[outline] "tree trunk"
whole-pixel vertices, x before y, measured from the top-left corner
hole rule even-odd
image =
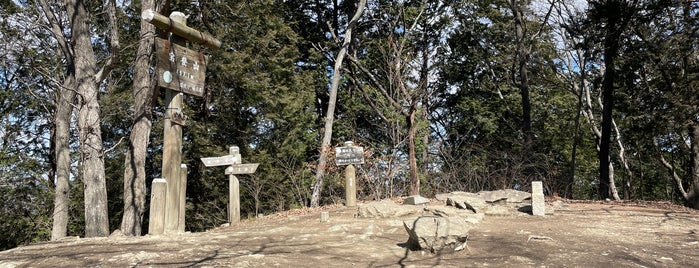
[[[52,241],[59,240],[67,235],[67,227],[69,215],[69,198],[70,188],[69,184],[70,172],[70,163],[71,165],[69,142],[70,144],[70,123],[73,107],[74,91],[70,90],[74,87],[72,79],[72,76],[68,75],[63,86],[60,90],[56,101],[57,105],[55,117],[55,129],[54,136],[55,156],[54,154],[56,164],[55,171],[55,188],[53,218],[51,238]]]
[[[124,235],[140,236],[142,232],[142,223],[145,212],[146,188],[146,172],[145,165],[149,138],[152,126],[152,115],[150,107],[153,91],[152,79],[149,73],[151,58],[153,51],[155,30],[153,25],[141,19],[141,36],[134,66],[134,82],[133,87],[134,111],[129,147],[125,160],[124,181],[124,209],[120,228]],[[143,0],[142,5],[142,10],[152,9],[154,5],[154,0]]]
[[[338,89],[341,76],[341,71],[342,63],[347,52],[352,37],[352,31],[361,15],[366,4],[366,0],[360,0],[356,12],[348,25],[342,45],[335,60],[333,76],[331,84],[330,93],[323,132],[323,137],[320,149],[319,161],[316,170],[316,175],[311,198],[311,207],[318,207],[320,202],[320,195],[323,185],[323,180],[327,163],[328,150],[330,146],[332,134],[332,130],[334,119],[334,113],[336,102]]]
[[[525,46],[525,30],[522,6],[518,1],[514,0],[510,2],[511,10],[514,14],[515,32],[517,44],[517,49],[516,56],[518,67],[519,83],[516,83],[520,91],[522,106],[522,132],[524,136],[524,150],[525,154],[531,150],[532,142],[531,119],[531,109],[529,83],[527,65],[529,54]]]
[[[87,20],[89,17],[82,1],[78,0],[67,0],[66,5],[71,24],[72,43],[74,52],[76,87],[78,95],[78,122],[80,145],[82,157],[82,179],[84,184],[85,206],[85,237],[109,236],[109,226],[104,159],[101,132],[100,106],[98,100],[98,86],[96,74],[96,63],[92,46],[90,28]]]
[[[695,119],[690,127],[691,143],[691,160],[692,164],[691,181],[691,187],[690,191],[686,195],[687,204],[692,208],[699,209],[699,123]]]
[[[615,64],[615,60],[618,51],[619,33],[616,16],[618,14],[612,14],[613,11],[607,10],[607,19],[606,32],[604,40],[604,61],[605,69],[602,84],[602,100],[603,104],[602,111],[602,116],[600,144],[600,148],[598,156],[600,173],[599,182],[599,195],[602,200],[606,199],[610,197],[610,149],[612,125],[612,121],[614,102],[614,86],[616,77]]]
[[[411,106],[411,110],[409,115],[406,119],[406,123],[408,128],[408,136],[409,158],[409,174],[411,183],[410,184],[410,195],[420,195],[420,180],[418,170],[416,153],[415,146],[416,129],[415,120],[415,116],[416,112]]]

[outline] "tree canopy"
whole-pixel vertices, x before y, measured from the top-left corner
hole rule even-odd
[[[145,5],[167,15],[173,10],[188,14],[188,25],[218,38],[224,45],[217,51],[189,42],[188,47],[209,56],[204,97],[184,96],[184,115],[182,162],[189,167],[186,197],[186,231],[202,231],[226,222],[228,184],[222,170],[205,169],[199,158],[227,154],[229,146],[239,146],[245,162],[261,163],[255,174],[241,177],[241,205],[243,218],[295,208],[345,202],[341,167],[334,163],[333,148],[349,140],[365,148],[365,164],[357,167],[358,200],[371,200],[418,194],[428,197],[440,192],[509,189],[529,190],[531,181],[543,181],[546,194],[578,199],[616,198],[672,201],[699,209],[699,4],[694,1],[662,0],[534,1],[520,0],[442,1],[396,1],[368,0],[360,17],[354,18],[360,1],[295,0],[227,1],[104,1],[77,5],[74,1],[32,0],[0,2],[0,234],[0,250],[51,238],[52,234],[102,236],[123,227],[133,236],[147,231],[150,182],[162,176],[164,95],[150,80],[155,63],[150,39],[165,32],[142,27],[141,13]],[[329,104],[334,105],[331,141],[326,148],[321,148]],[[64,213],[65,230],[56,230],[57,212]],[[337,79],[337,96],[332,99],[332,79]],[[128,191],[132,185],[145,185],[143,190]],[[319,168],[323,171],[323,183],[317,184]],[[334,69],[342,48],[344,60]],[[321,161],[323,150],[330,153]]]

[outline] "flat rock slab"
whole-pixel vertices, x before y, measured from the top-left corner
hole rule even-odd
[[[403,204],[406,205],[419,205],[429,203],[430,200],[427,198],[423,197],[419,195],[415,195],[405,198]]]
[[[483,191],[476,193],[480,196],[488,203],[496,203],[502,201],[509,203],[521,203],[525,201],[531,199],[531,193],[516,190],[512,189],[504,189],[506,190],[488,191]]]
[[[480,213],[483,208],[487,205],[484,199],[477,194],[473,193],[461,192],[454,192],[451,196],[447,197],[446,204],[449,206],[453,206],[461,209],[465,209],[473,211],[475,213]]]
[[[401,217],[411,215],[416,215],[420,214],[423,209],[421,207],[411,206],[405,206],[399,205],[394,202],[390,200],[384,200],[382,201],[369,203],[367,204],[362,204],[358,205],[357,210],[357,216],[361,218],[380,218]]]

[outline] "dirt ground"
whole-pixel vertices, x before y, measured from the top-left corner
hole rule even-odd
[[[408,250],[405,246],[408,236],[401,222],[410,218],[371,219],[355,218],[356,209],[336,207],[308,210],[296,210],[245,221],[228,227],[216,228],[204,233],[189,233],[167,236],[90,238],[68,238],[61,241],[41,243],[0,252],[0,268],[11,267],[612,267],[699,267],[699,211],[663,203],[644,203],[586,202],[566,201],[551,215],[537,217],[522,213],[509,216],[488,216],[470,232],[466,250],[448,254],[432,254],[428,252]],[[320,222],[320,211],[328,211],[331,219],[327,222]]]

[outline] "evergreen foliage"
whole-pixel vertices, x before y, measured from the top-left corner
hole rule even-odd
[[[698,4],[691,1],[643,0],[590,1],[589,7],[564,2],[501,0],[463,1],[369,1],[350,44],[339,89],[332,145],[339,146],[347,140],[365,148],[366,164],[357,167],[359,201],[409,195],[413,176],[418,176],[420,194],[428,197],[440,192],[509,189],[529,190],[530,181],[543,180],[546,194],[582,199],[606,198],[599,192],[601,171],[599,157],[606,67],[612,67],[614,104],[608,126],[610,171],[623,199],[668,200],[699,208],[699,72]],[[224,44],[220,50],[210,50],[193,43],[188,46],[210,56],[204,97],[185,96],[184,112],[188,117],[183,133],[183,161],[188,167],[186,209],[187,231],[203,231],[227,222],[228,183],[223,168],[205,168],[199,158],[226,155],[230,146],[239,146],[244,163],[261,163],[255,175],[240,175],[242,218],[310,205],[311,196],[335,56],[356,3],[352,1],[264,0],[260,1],[169,1],[169,9],[189,14],[188,25],[212,34]],[[35,1],[0,1],[0,234],[0,250],[50,239],[56,174],[54,130],[60,82],[66,72],[63,59],[42,20]],[[99,89],[110,232],[119,227],[122,216],[124,165],[133,113],[133,63],[139,36],[140,1],[119,2],[120,61]],[[85,235],[84,198],[75,112],[72,120],[69,218],[67,236]],[[153,122],[146,162],[147,185],[161,174],[164,103],[162,90],[152,99]],[[344,200],[343,170],[329,158],[320,204],[341,204]],[[110,57],[107,17],[94,15],[91,19],[92,43],[100,65]],[[629,6],[624,28],[608,29],[612,7]],[[522,68],[526,68],[530,107],[530,131],[525,126]],[[518,38],[514,10],[522,13],[523,34]],[[93,15],[105,11],[97,1],[88,5]],[[606,40],[618,45],[616,51],[606,49]],[[142,228],[147,231],[148,211]]]

